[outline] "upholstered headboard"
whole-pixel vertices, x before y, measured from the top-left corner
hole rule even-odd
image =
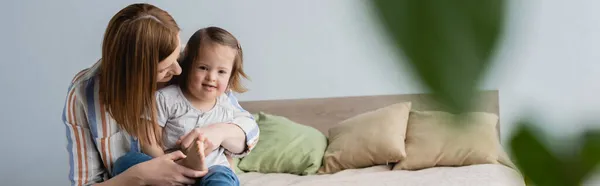
[[[426,94],[405,94],[403,95],[388,95],[326,98],[296,99],[255,101],[246,101],[240,102],[242,107],[252,113],[263,112],[286,117],[298,123],[314,127],[322,132],[326,135],[328,134],[327,130],[341,121],[356,115],[372,110],[396,103],[410,101],[412,104],[412,110],[444,110],[437,104]],[[477,104],[472,111],[477,111],[493,113],[499,116],[499,99],[497,89],[490,91],[483,91],[479,93]]]

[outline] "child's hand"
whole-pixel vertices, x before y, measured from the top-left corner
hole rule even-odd
[[[215,150],[213,149],[216,149],[215,145],[209,140],[204,140],[204,148],[205,146],[204,152],[205,156],[207,156],[213,151]]]
[[[182,149],[186,149],[191,146],[192,142],[202,138],[206,139],[205,142],[205,151],[207,155],[214,150],[221,146],[224,136],[222,135],[223,133],[221,125],[215,124],[204,127],[198,128],[193,129],[192,131],[185,135],[180,138],[177,143]]]

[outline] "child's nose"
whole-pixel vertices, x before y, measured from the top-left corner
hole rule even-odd
[[[212,81],[216,80],[217,75],[215,74],[217,73],[212,72],[210,73],[208,73],[207,77],[206,75],[206,79]]]

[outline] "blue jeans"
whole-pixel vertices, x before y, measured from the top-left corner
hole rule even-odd
[[[194,185],[197,186],[239,186],[240,184],[238,179],[234,172],[228,167],[220,165],[215,165],[210,167],[209,168],[208,173],[204,176],[198,179]],[[117,159],[113,166],[112,176],[115,176],[123,172],[129,168],[139,163],[151,160],[153,158],[143,153],[135,152],[130,152]]]

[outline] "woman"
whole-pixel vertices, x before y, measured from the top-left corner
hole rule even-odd
[[[207,172],[191,170],[174,162],[186,157],[181,151],[176,151],[142,163],[137,164],[112,177],[115,161],[124,155],[140,151],[140,144],[160,143],[161,135],[160,127],[155,124],[156,118],[155,92],[161,83],[168,82],[172,77],[182,73],[177,61],[180,51],[179,29],[176,23],[168,13],[154,6],[147,4],[133,4],[121,10],[110,20],[104,36],[101,60],[89,68],[78,73],[70,85],[63,113],[63,120],[66,126],[70,169],[69,176],[72,185],[183,185],[196,183],[196,179],[205,176]],[[219,127],[196,129],[182,138],[181,145],[184,150],[199,139],[220,141],[237,146],[239,150],[233,154],[242,156],[251,150],[253,140],[246,139],[247,133],[258,128],[255,122],[252,127],[239,127],[234,123]]]

